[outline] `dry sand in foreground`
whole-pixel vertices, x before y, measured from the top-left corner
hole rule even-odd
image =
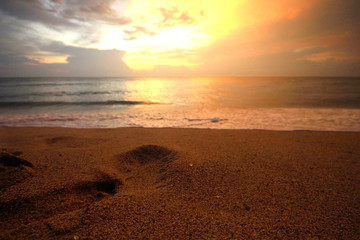
[[[360,239],[360,133],[320,132],[291,132],[232,130],[170,129],[139,129],[133,128],[101,129],[27,128],[4,128],[0,129],[0,189],[0,239],[200,239]]]

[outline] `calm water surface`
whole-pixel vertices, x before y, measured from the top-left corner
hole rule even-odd
[[[360,78],[0,78],[0,126],[52,126],[75,127],[170,127],[232,129],[310,130],[360,131]]]

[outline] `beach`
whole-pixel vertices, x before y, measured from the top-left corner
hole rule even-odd
[[[244,0],[212,1],[174,0],[170,1],[118,0],[105,1],[39,0],[27,1],[15,0],[0,2],[0,240],[15,239],[87,240],[150,239],[162,240],[203,239],[243,239],[360,240],[360,50],[359,45],[360,1],[315,0],[311,1],[256,1]]]
[[[360,132],[232,130],[163,128],[127,128],[85,129],[30,127],[0,127],[1,164],[0,223],[0,239],[359,239],[360,209]]]

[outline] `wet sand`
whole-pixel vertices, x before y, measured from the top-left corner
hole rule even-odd
[[[21,128],[2,128],[0,130],[0,181],[0,239],[360,239],[360,133],[295,131],[291,132],[246,130],[157,129],[126,128],[112,129]]]

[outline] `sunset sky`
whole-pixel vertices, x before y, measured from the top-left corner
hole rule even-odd
[[[360,76],[360,0],[354,0],[196,0],[28,0],[9,0],[0,2],[0,77],[9,76]]]

